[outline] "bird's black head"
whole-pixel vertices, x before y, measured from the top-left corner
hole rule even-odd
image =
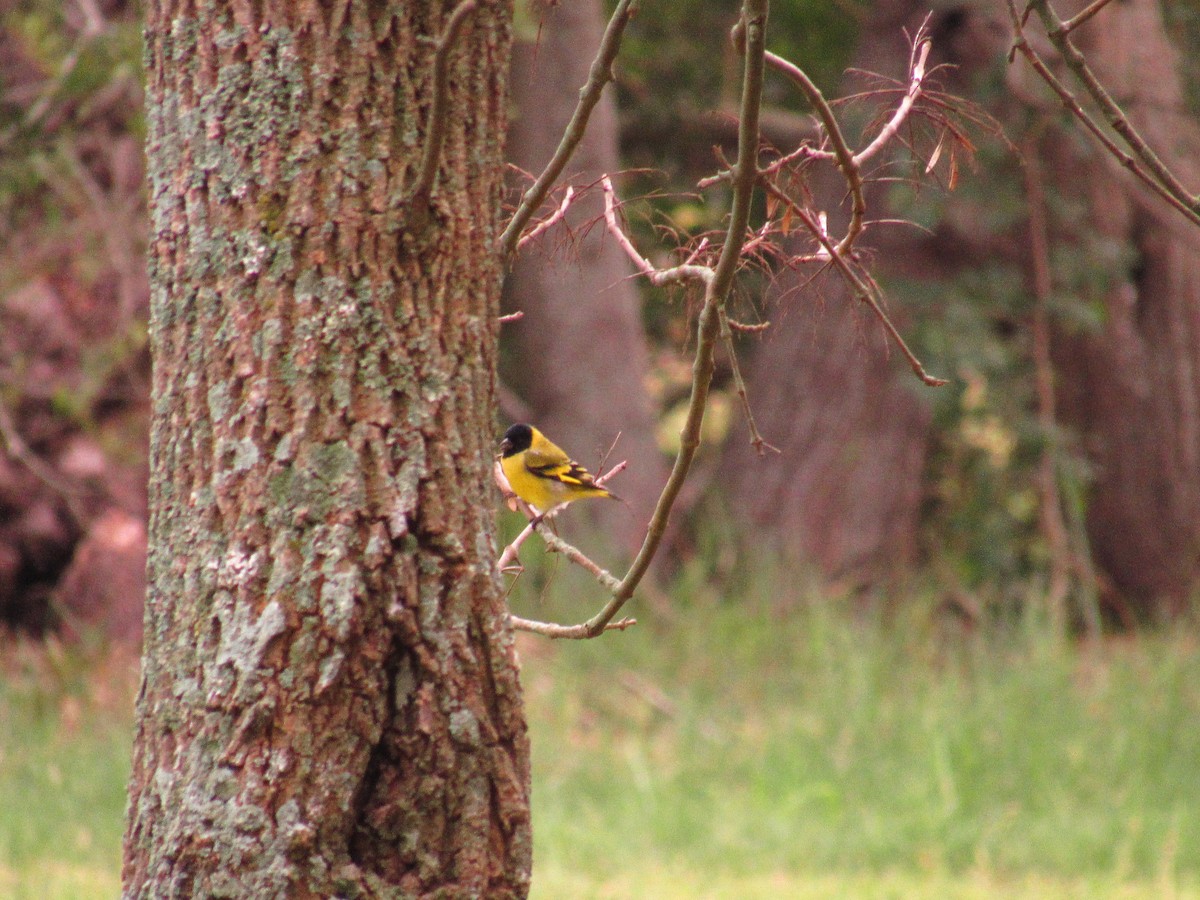
[[[527,450],[531,446],[533,433],[530,425],[519,423],[511,426],[505,434],[500,444],[501,456],[508,457]]]

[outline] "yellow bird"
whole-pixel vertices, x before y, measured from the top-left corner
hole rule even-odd
[[[541,514],[560,504],[591,497],[620,499],[603,487],[596,484],[592,475],[534,427],[528,424],[521,423],[510,426],[500,444],[501,464],[505,476],[513,492]]]

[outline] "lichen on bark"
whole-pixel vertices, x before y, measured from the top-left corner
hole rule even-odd
[[[528,753],[512,640],[494,568],[495,544],[488,492],[499,271],[494,253],[511,11],[506,3],[482,3],[452,57],[447,135],[426,233],[410,235],[404,200],[424,131],[433,44],[452,3],[160,2],[149,4],[146,40],[151,232],[153,399],[149,597],[123,877],[127,896],[522,896],[529,880]]]

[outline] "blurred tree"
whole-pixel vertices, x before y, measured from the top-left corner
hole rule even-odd
[[[1129,174],[1129,166],[1103,151],[1025,63],[996,69],[1013,42],[1006,10],[962,7],[948,17],[951,58],[960,63],[956,82],[988,106],[1022,148],[1018,167],[990,152],[979,176],[933,216],[933,234],[904,255],[908,298],[938,313],[923,325],[926,341],[961,379],[960,389],[939,398],[931,484],[933,553],[951,564],[965,585],[1026,603],[1029,592],[1011,587],[1032,577],[1043,582],[1052,615],[1064,622],[1062,601],[1073,602],[1065,613],[1090,628],[1099,627],[1098,600],[1127,627],[1139,617],[1179,615],[1200,584],[1200,430],[1195,397],[1200,396],[1200,301],[1194,267],[1200,230]],[[1200,184],[1200,169],[1192,163],[1200,132],[1182,87],[1189,64],[1171,43],[1160,6],[1152,1],[1092,7],[1097,14],[1071,35],[1125,113],[1186,184]],[[937,285],[916,277],[928,259],[958,260]],[[1092,103],[1060,62],[1054,69],[1087,108]],[[1054,51],[1029,28],[1038,52],[1053,63]],[[1063,17],[1085,6],[1059,3]],[[1121,115],[1103,114],[1109,125]]]
[[[500,263],[496,247],[511,20],[505,3],[456,4],[429,0],[384,7],[361,0],[330,6],[229,0],[187,7],[151,1],[146,30],[151,230],[153,401],[149,594],[123,871],[126,896],[524,896],[529,878],[528,749],[511,634],[498,581],[490,473]],[[435,75],[435,47],[446,47],[444,75]],[[458,42],[447,29],[451,8],[462,29]]]
[[[973,556],[960,571],[972,587],[1051,569],[1052,582],[1066,565],[1077,570],[1086,595],[1095,562],[1110,606],[1121,613],[1178,614],[1200,582],[1200,382],[1200,280],[1194,270],[1199,232],[1078,134],[1054,124],[1063,114],[1057,97],[1041,104],[1029,78],[1010,75],[1008,90],[995,89],[1007,43],[1005,11],[962,6],[939,9],[930,22],[937,61],[953,63],[948,90],[968,93],[1018,133],[1039,134],[1049,198],[1041,210],[1026,208],[1020,171],[990,156],[977,189],[938,205],[893,186],[909,205],[898,213],[921,220],[929,233],[878,228],[871,233],[883,281],[904,285],[895,295],[940,316],[923,323],[924,343],[961,381],[941,399],[933,485],[927,483],[930,422],[926,404],[906,385],[907,375],[869,349],[875,342],[873,322],[848,308],[840,285],[827,287],[820,302],[788,297],[805,276],[784,271],[772,290],[774,327],[749,367],[749,395],[766,437],[783,452],[758,461],[739,430],[726,448],[720,481],[730,486],[736,516],[775,534],[778,545],[837,577],[870,578],[914,557],[922,501],[932,493],[941,507],[927,543],[935,557],[955,549]],[[1136,125],[1187,184],[1200,183],[1193,150],[1200,134],[1184,104],[1183,61],[1170,42],[1159,5],[1149,1],[1106,6],[1075,40]],[[906,0],[874,4],[862,26],[855,67],[896,76],[908,55],[899,27],[912,31],[925,10]],[[1039,298],[1027,213],[1048,220],[1050,293]],[[1052,355],[1039,360],[1038,318],[1048,315],[1053,327]],[[835,210],[843,197],[826,190],[824,205]],[[1086,520],[1086,539],[1063,531]],[[1077,434],[1078,444],[1063,436],[1059,420]],[[1050,402],[1034,383],[1051,385]],[[1073,446],[1088,466],[1071,461]],[[1085,4],[1063,5],[1063,17]]]
[[[613,485],[628,505],[596,504],[572,512],[572,519],[587,516],[627,551],[637,548],[668,469],[654,441],[654,422],[648,393],[649,355],[640,312],[640,300],[629,263],[602,227],[603,200],[595,188],[573,200],[564,220],[522,250],[506,282],[507,306],[525,313],[525,318],[505,326],[504,339],[511,344],[502,373],[528,407],[526,415],[593,469],[619,434],[620,438],[609,464],[628,458],[630,466]],[[529,2],[530,34],[516,43],[512,78],[515,116],[509,135],[509,158],[519,169],[537,174],[552,156],[575,107],[577,94],[565,86],[583,86],[604,27],[602,0],[578,0],[565,4],[535,0]],[[604,92],[566,174],[566,180],[579,189],[621,169],[617,153],[617,123],[611,90]],[[513,178],[514,185],[524,191],[527,179]]]
[[[1141,614],[1177,616],[1200,592],[1200,229],[1132,179],[1121,164],[1092,144],[1053,128],[1040,143],[1042,160],[1054,199],[1046,211],[1053,250],[1055,292],[1071,294],[1094,309],[1091,328],[1061,320],[1053,338],[1061,416],[1078,434],[1094,475],[1087,512],[1087,529],[1097,563],[1120,595]],[[1071,36],[1131,123],[1190,190],[1200,189],[1200,127],[1185,106],[1183,58],[1168,36],[1160,4],[1153,0],[1109,4]],[[1108,258],[1088,257],[1107,278],[1079,278],[1080,253],[1098,245],[1109,248]],[[1064,18],[1084,7],[1084,3],[1063,3],[1059,12]],[[1046,100],[1046,111],[1062,109],[1056,98]]]

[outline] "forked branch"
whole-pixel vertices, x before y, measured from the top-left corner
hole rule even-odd
[[[829,151],[810,150],[803,156],[808,159],[829,159],[835,162],[845,181],[851,201],[851,216],[846,232],[831,252],[842,255],[849,253],[864,228],[864,218],[867,210],[861,166],[894,139],[922,93],[926,77],[926,68],[931,42],[922,27],[917,33],[910,62],[908,87],[896,110],[874,139],[858,153],[852,151],[831,106],[817,86],[802,69],[789,61],[770,52],[766,53],[766,61],[774,69],[785,75],[802,93],[820,119],[833,149]],[[768,178],[777,171],[773,166],[762,171],[763,178]]]
[[[1097,0],[1072,19],[1065,21],[1059,17],[1048,0],[1030,0],[1023,13],[1018,11],[1015,0],[1007,0],[1014,38],[1010,59],[1019,52],[1091,136],[1116,160],[1156,194],[1194,223],[1200,226],[1200,196],[1188,190],[1171,169],[1150,146],[1089,66],[1085,56],[1070,39],[1071,33],[1107,5],[1106,0]],[[1024,29],[1030,12],[1036,14],[1042,23],[1046,37],[1099,110],[1100,118],[1108,128],[1081,104],[1032,45]],[[1109,133],[1109,129],[1118,136],[1128,149],[1123,149]]]

